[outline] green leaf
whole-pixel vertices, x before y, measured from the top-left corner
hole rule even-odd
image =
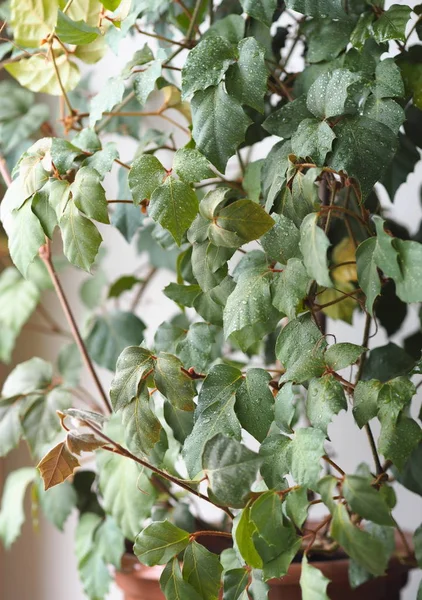
[[[256,478],[257,472],[261,461],[260,457],[237,441],[222,434],[219,434],[206,442],[202,457],[202,467],[208,479],[210,490],[218,502],[225,506],[240,508],[244,506],[249,495],[251,487]]]
[[[215,35],[223,37],[233,44],[237,44],[244,38],[245,26],[245,21],[240,14],[229,14],[222,18],[218,18],[205,33],[204,35]],[[240,13],[240,6],[238,8]]]
[[[276,0],[240,0],[243,10],[247,15],[263,23],[269,27],[271,25],[273,16],[277,6]]]
[[[309,503],[307,490],[304,486],[300,488],[292,490],[287,494],[286,503],[286,512],[289,517],[300,530],[302,528],[308,516]]]
[[[243,182],[243,186],[246,192],[246,195],[253,201],[258,203],[261,195],[261,176],[262,168],[264,163],[264,159],[260,159],[255,161],[251,162],[246,166],[245,171]]]
[[[14,263],[24,277],[26,277],[30,266],[38,254],[39,249],[45,242],[45,235],[41,225],[38,219],[32,211],[31,206],[31,199],[27,199],[19,210],[13,210],[10,215],[6,216],[4,212],[2,214],[3,224],[9,239],[8,243],[10,255]],[[6,200],[6,196],[3,202],[3,207]]]
[[[0,400],[0,456],[3,457],[7,455],[10,451],[18,445],[22,433],[20,417],[21,404],[17,402],[15,397],[8,399]]]
[[[360,77],[356,74],[346,69],[337,69],[331,72],[321,74],[312,85],[309,90],[307,97],[307,108],[315,117],[323,119],[342,115],[347,112],[346,104],[348,97],[348,91],[350,86],[359,81]]]
[[[387,11],[383,12],[377,21],[373,25],[374,37],[378,44],[392,40],[398,40],[404,42],[406,41],[406,26],[409,20],[411,9],[410,7],[397,4],[393,4]]]
[[[224,572],[223,581],[223,587],[224,591],[223,600],[247,600],[246,593],[246,587],[249,581],[249,574],[247,570],[243,568],[238,568],[236,569],[232,569]]]
[[[240,103],[234,98],[227,94],[222,84],[215,87],[211,87],[203,91],[196,92],[192,100],[193,137],[199,150],[220,172],[224,173],[228,160],[236,151],[239,145],[244,141],[246,130],[252,121],[244,112]]]
[[[194,541],[185,550],[183,561],[183,577],[198,593],[203,600],[218,600],[219,596],[221,574],[223,569],[218,556],[210,552],[203,546]]]
[[[48,36],[52,31],[56,23],[58,4],[58,0],[17,0],[13,0],[10,4],[10,23],[13,29],[13,35],[16,43],[25,47],[34,48],[38,48],[42,40]]]
[[[182,371],[183,366],[180,360],[176,357],[167,353],[160,353],[157,358],[155,366],[154,376],[155,384],[162,395],[167,398],[174,407],[181,410],[190,411],[194,410],[194,406],[193,399],[196,394],[195,386],[191,378]]]
[[[110,397],[114,411],[117,411],[127,405],[137,396],[141,383],[154,368],[154,359],[152,354],[148,349],[132,346],[124,349],[118,358],[116,368],[115,376],[111,384]]]
[[[136,463],[118,455],[105,451],[97,451],[96,455],[99,471],[99,485],[102,496],[104,509],[113,517],[126,538],[133,540],[141,529],[145,520],[150,517],[152,508],[157,498],[157,490],[150,482],[146,474],[140,471]],[[115,441],[116,436],[112,435]]]
[[[275,422],[282,431],[284,433],[289,434],[293,433],[292,426],[295,418],[296,412],[295,400],[298,398],[294,391],[293,384],[290,382],[284,384],[278,392],[275,398],[275,404],[274,408],[275,418]]]
[[[12,398],[13,396],[26,395],[38,391],[45,390],[51,384],[53,374],[52,365],[41,358],[35,357],[16,366],[6,379],[3,385],[2,394],[3,398]]]
[[[304,263],[309,276],[318,282],[318,284],[325,287],[332,287],[332,283],[329,274],[327,256],[327,251],[330,246],[330,242],[326,234],[318,225],[318,221],[319,217],[318,213],[310,213],[304,220],[301,226],[300,231],[301,239],[300,246],[304,259]]]
[[[27,321],[37,306],[40,296],[38,289],[32,282],[24,279],[16,269],[10,267],[3,270],[0,276],[0,321],[3,327],[8,327],[18,334],[22,327]]]
[[[268,436],[261,445],[260,450],[260,456],[263,457],[263,463],[260,470],[267,487],[282,490],[286,488],[286,481],[285,477],[290,473],[290,462],[291,440],[289,437],[275,433]]]
[[[39,480],[37,490],[41,508],[46,519],[54,525],[58,530],[63,531],[66,522],[77,502],[77,494],[72,484],[67,481],[60,485],[45,491],[43,488],[41,479]]]
[[[400,483],[408,489],[422,497],[422,482],[421,471],[422,463],[421,459],[422,453],[422,444],[420,443],[413,451],[406,463],[402,471],[399,473],[397,478]]]
[[[289,157],[292,151],[290,141],[285,142],[281,141],[273,147],[265,160],[262,171],[262,184],[263,194],[266,202],[265,205],[266,212],[270,212],[274,204],[286,181],[286,172],[290,164]]]
[[[351,177],[356,178],[360,185],[363,198],[366,198],[376,182],[382,177],[394,155],[397,148],[397,142],[396,137],[390,128],[383,124],[365,117],[353,117],[345,119],[333,128],[337,138],[334,144],[333,151],[328,165],[337,171],[344,170]]]
[[[5,482],[0,512],[0,537],[6,549],[9,549],[20,534],[25,519],[24,508],[24,498],[28,485],[32,484],[36,476],[36,469],[32,467],[28,467],[15,470],[9,474]]]
[[[326,350],[325,359],[327,366],[337,371],[343,369],[356,363],[360,356],[365,351],[364,347],[349,343],[335,343]]]
[[[61,429],[60,422],[57,416],[57,412],[69,407],[71,400],[70,394],[65,390],[56,387],[45,396],[35,396],[22,415],[22,427],[23,433],[34,456],[39,459],[42,457],[48,445],[52,443]]]
[[[316,18],[304,24],[303,30],[307,38],[308,45],[307,54],[307,60],[311,63],[317,63],[323,61],[330,61],[335,59],[347,46],[349,42],[352,26],[348,21],[335,21],[330,18],[323,19]]]
[[[233,522],[233,535],[235,548],[248,565],[257,568],[262,568],[263,564],[261,558],[257,552],[252,540],[253,533],[256,531],[256,527],[251,520],[251,501],[246,506],[235,518]]]
[[[214,358],[213,347],[215,343],[216,331],[215,327],[206,323],[199,322],[191,324],[185,337],[178,342],[177,347],[177,353],[186,368],[192,368],[196,371],[201,373],[207,369]]]
[[[404,111],[398,103],[391,99],[386,99],[376,98],[375,96],[371,96],[366,102],[364,107],[363,116],[382,123],[391,129],[395,135],[398,135],[400,129],[405,119],[405,115]]]
[[[361,14],[352,33],[350,37],[350,42],[353,46],[359,50],[361,50],[364,48],[366,40],[371,37],[373,33],[372,29],[372,25],[375,18],[375,13],[371,11],[369,12],[365,12]]]
[[[324,351],[327,345],[320,331],[313,321],[310,315],[304,315],[287,324],[281,332],[277,340],[276,347],[276,353],[277,357],[286,369],[286,373],[281,377],[280,382],[293,381],[297,383],[301,383],[315,377],[321,376],[325,369],[324,358]]]
[[[237,391],[235,410],[242,427],[260,442],[266,438],[274,418],[274,399],[269,387],[271,377],[266,370],[255,368],[247,370],[245,379]]]
[[[279,109],[274,112],[264,121],[263,126],[269,133],[287,139],[291,137],[297,129],[301,122],[305,119],[312,118],[312,114],[307,107],[307,100],[306,95],[303,95],[292,101],[287,103]]]
[[[160,580],[160,586],[167,600],[177,600],[182,598],[188,600],[200,600],[201,596],[196,592],[195,588],[183,579],[179,563],[177,558],[175,558],[170,562],[169,562],[163,571]]]
[[[94,224],[88,219],[79,213],[73,201],[69,201],[59,223],[63,239],[63,250],[66,257],[72,264],[88,272],[94,263],[102,240],[101,236]]]
[[[347,403],[342,384],[335,379],[333,375],[328,374],[320,378],[315,378],[310,381],[308,391],[306,403],[306,414],[311,424],[315,427],[319,429],[327,435],[327,429],[333,418],[336,415],[342,410],[347,410]]]
[[[127,291],[131,291],[134,287],[143,282],[139,278],[131,275],[125,275],[120,277],[110,286],[108,294],[108,298],[118,298]]]
[[[354,393],[354,401],[353,414],[356,422],[361,429],[368,421],[377,416],[378,410],[378,396],[382,385],[380,381],[373,379],[375,380],[363,381],[359,381],[356,386]]]
[[[211,242],[218,246],[226,246],[231,248],[238,247],[244,244],[259,238],[271,229],[274,224],[272,217],[268,215],[262,207],[257,203],[247,199],[241,199],[229,204],[221,209],[216,209],[213,222],[210,226],[209,231],[209,237]]]
[[[74,21],[60,10],[58,12],[57,23],[55,32],[62,42],[74,45],[82,45],[89,44],[97,39],[97,38],[101,33],[98,27],[92,27],[88,25],[83,21]]]
[[[310,16],[319,17],[329,17],[335,19],[339,19],[346,18],[346,13],[344,12],[342,0],[287,0],[286,5],[289,8]]]
[[[145,385],[135,398],[129,404],[125,405],[122,411],[122,423],[125,428],[125,436],[128,447],[135,453],[150,456],[155,446],[160,441],[162,427],[160,422],[154,413],[150,405],[149,389]]]
[[[413,537],[415,550],[415,554],[419,567],[422,563],[422,526],[419,526],[416,530]]]
[[[263,248],[270,259],[285,265],[287,265],[289,259],[297,259],[302,258],[299,246],[300,238],[300,233],[294,222],[283,215],[272,214],[272,217],[276,224],[260,239]]]
[[[189,533],[177,527],[168,521],[154,522],[143,529],[135,539],[134,552],[140,562],[148,566],[161,565],[165,564],[185,549],[189,543]]]
[[[401,415],[396,423],[390,420],[382,424],[381,434],[378,440],[378,450],[387,460],[391,460],[400,471],[404,468],[407,461],[422,439],[422,432],[418,423],[414,420],[406,416]]]
[[[320,461],[325,452],[324,448],[325,434],[323,431],[309,427],[296,429],[290,448],[291,472],[292,476],[298,485],[302,485],[314,490],[318,489],[318,482],[320,477],[321,467]]]
[[[89,167],[96,170],[99,174],[102,181],[106,174],[110,172],[114,164],[114,161],[120,157],[115,142],[107,142],[101,150],[96,151],[92,156],[88,156],[82,163],[81,167]]]
[[[239,56],[238,60],[228,70],[225,81],[228,92],[230,96],[234,96],[242,105],[247,105],[261,113],[264,113],[264,97],[267,91],[267,87],[268,71],[265,64],[265,49],[254,37],[249,37],[240,41],[238,46]]]
[[[283,517],[282,501],[278,495],[273,491],[269,491],[260,496],[254,503],[251,510],[251,518],[257,530],[253,533],[253,542],[263,561],[263,574],[266,581],[274,577],[282,577],[286,574],[291,563],[298,549],[300,541],[292,524]]]
[[[233,340],[245,351],[253,344],[261,339],[267,333],[273,330],[279,319],[279,314],[272,304],[271,291],[270,287],[272,276],[264,260],[260,258],[261,263],[243,272],[239,277],[235,289],[228,298],[224,311],[224,338]]]
[[[201,388],[195,413],[195,422],[193,430],[186,440],[184,445],[183,454],[190,476],[195,477],[201,470],[201,458],[205,443],[220,432],[239,440],[241,432],[241,427],[234,410],[236,392],[242,381],[242,375],[238,369],[225,365],[217,365],[212,367]]]
[[[49,60],[47,63],[45,58],[39,54],[35,54],[29,58],[22,58],[20,61],[6,65],[5,68],[22,86],[34,92],[46,93],[56,96],[62,96],[62,89],[59,83],[53,61]],[[55,58],[57,69],[60,76],[60,80],[66,92],[73,90],[79,84],[80,74],[77,64],[70,60],[66,54],[62,54]]]
[[[128,178],[129,186],[133,196],[135,204],[140,204],[145,199],[150,199],[155,189],[162,185],[167,172],[166,171],[159,160],[154,156],[149,154],[145,154],[137,158],[132,165]]]
[[[326,156],[331,150],[333,142],[336,137],[329,125],[324,121],[320,121],[316,119],[305,119],[300,124],[298,129],[292,138],[292,150],[297,156],[305,158],[310,157],[318,166],[323,166],[325,161]]]
[[[379,576],[383,575],[387,566],[388,560],[383,543],[366,532],[353,525],[348,514],[346,507],[341,504],[337,504],[333,517],[331,529],[331,536],[345,551],[351,558],[368,571],[374,575]]]
[[[232,44],[222,37],[216,36],[208,36],[203,39],[195,48],[190,51],[182,70],[182,98],[185,99],[196,92],[205,90],[211,86],[217,86],[221,81],[230,65],[234,63],[236,55]]]
[[[273,305],[282,313],[292,320],[301,312],[303,300],[306,298],[311,281],[301,260],[292,257],[288,262],[282,273],[275,274],[274,282],[272,287],[273,291]]]
[[[122,0],[101,0],[101,3],[106,9],[114,12],[119,6]]]
[[[330,581],[323,574],[320,569],[309,564],[306,554],[304,553],[301,566],[300,586],[303,600],[329,600],[327,593],[327,588]]]
[[[182,180],[187,183],[197,182],[214,177],[215,175],[211,169],[208,161],[197,149],[185,147],[176,151],[173,162],[173,169]]]
[[[373,315],[373,305],[375,300],[381,292],[381,284],[376,262],[375,257],[375,251],[377,246],[377,242],[375,238],[369,238],[360,244],[356,252],[356,256],[358,279],[360,285],[366,296],[366,307],[370,314]]]
[[[395,344],[390,342],[387,345],[375,348],[369,353],[369,357],[365,363],[363,374],[363,379],[369,379],[374,378],[384,382],[388,381],[392,378],[402,375],[408,375],[414,366],[414,360],[401,348]]]
[[[411,173],[413,173],[416,165],[420,159],[419,151],[414,143],[405,135],[399,133],[399,147],[395,156],[388,170],[384,175],[381,182],[386,189],[390,197],[391,201],[394,201],[397,192],[401,185],[405,183]]]
[[[420,45],[416,45],[412,47],[399,58],[398,62],[405,85],[406,93],[413,97],[413,103],[417,108],[422,109],[422,68],[420,62],[421,52]]]
[[[201,292],[200,286],[195,284],[193,285],[185,285],[170,283],[163,291],[166,296],[178,304],[187,307],[192,307],[195,299]]]
[[[379,419],[383,424],[387,420],[396,421],[402,411],[407,408],[416,392],[416,389],[413,383],[406,377],[399,377],[392,379],[383,385],[378,396]]]
[[[147,101],[150,94],[154,91],[156,84],[162,73],[162,59],[158,59],[151,62],[152,63],[141,72],[136,74],[133,80],[133,85],[135,96],[142,108]]]
[[[92,218],[102,223],[109,224],[109,219],[105,191],[100,182],[100,176],[96,170],[89,167],[83,167],[77,171],[75,179],[70,188],[75,206],[88,217]]]
[[[388,58],[378,63],[376,70],[376,79],[373,91],[374,95],[378,98],[386,98],[403,97],[405,93],[403,81],[399,67],[398,67],[393,58]]]
[[[176,180],[172,177],[168,177],[165,182],[154,190],[151,196],[149,207],[149,215],[163,227],[169,231],[178,245],[182,244],[183,236],[192,223],[197,214],[199,205],[196,194],[188,184],[182,181]]]
[[[108,112],[113,110],[114,106],[118,104],[122,101],[125,89],[124,83],[121,77],[117,76],[108,79],[108,80],[104,85],[99,93],[95,95],[91,101],[90,108],[89,126],[93,128],[97,122],[102,118],[104,112]]]
[[[382,525],[394,527],[395,522],[391,515],[390,509],[385,499],[377,489],[371,485],[371,481],[364,477],[353,475],[349,475],[345,477],[342,487],[342,492],[352,511],[365,519]]]
[[[90,331],[86,340],[86,346],[89,353],[93,360],[99,365],[112,371],[115,370],[117,360],[122,351],[128,346],[132,346],[141,343],[143,339],[143,334],[145,327],[144,323],[132,313],[119,311],[115,311],[103,316],[96,316],[92,323]]]

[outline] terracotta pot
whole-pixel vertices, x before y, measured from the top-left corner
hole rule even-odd
[[[328,594],[331,600],[399,600],[401,591],[407,583],[409,567],[402,564],[396,559],[391,560],[386,576],[372,580],[364,584],[355,590],[351,589],[348,582],[348,558],[326,561],[320,561],[315,564],[331,582],[328,588]],[[159,579],[164,567],[146,567],[140,564],[134,556],[127,554],[124,558],[121,571],[116,573],[116,582],[123,591],[125,600],[165,600],[159,585]],[[288,573],[282,580],[272,580],[270,584],[271,590],[269,596],[270,600],[301,600],[302,596],[299,583],[301,568],[300,563],[292,563]]]

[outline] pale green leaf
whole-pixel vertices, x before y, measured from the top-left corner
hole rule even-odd
[[[150,566],[161,564],[165,564],[180,553],[188,546],[189,540],[189,533],[177,527],[168,521],[154,522],[147,526],[135,539],[134,552],[141,563]]]
[[[332,284],[328,268],[327,251],[330,246],[330,242],[323,229],[318,226],[319,215],[316,213],[310,213],[304,220],[300,229],[300,246],[303,256],[304,263],[309,276],[316,281],[320,285],[326,287],[332,287]]]
[[[321,470],[321,459],[325,452],[324,448],[325,434],[323,431],[309,427],[296,429],[291,445],[290,455],[292,476],[297,483],[312,489],[317,489]]]
[[[194,407],[193,399],[196,394],[195,386],[191,378],[182,371],[183,366],[181,362],[177,357],[170,354],[161,352],[156,359],[154,375],[154,380],[157,387],[161,394],[169,400],[172,405],[181,410],[192,411]]]
[[[294,258],[290,258],[287,262],[286,266],[281,273],[275,274],[274,282],[272,287],[273,291],[273,305],[290,319],[294,319],[301,310],[303,304],[303,300],[306,298],[311,281],[301,260]]]
[[[124,83],[121,77],[117,76],[109,79],[103,86],[100,92],[94,96],[91,102],[89,123],[90,127],[94,127],[97,121],[101,119],[104,112],[109,112],[118,104],[122,101],[125,88]]]
[[[162,60],[153,60],[151,64],[139,73],[137,73],[133,81],[133,86],[136,98],[141,106],[143,107],[151,93],[154,91],[157,81],[161,75],[162,71]]]
[[[313,83],[309,90],[307,97],[307,108],[315,117],[323,119],[341,115],[347,112],[346,104],[348,97],[348,91],[350,86],[360,80],[358,75],[346,69],[337,69],[332,72],[324,73]]]
[[[66,257],[72,264],[88,272],[89,272],[96,258],[102,239],[100,234],[94,224],[88,219],[80,214],[73,202],[69,201],[63,214],[60,219],[59,224],[62,233],[64,250],[63,250]]]
[[[154,155],[145,154],[136,159],[132,165],[128,178],[129,186],[133,196],[135,204],[140,204],[145,199],[149,199],[156,188],[163,184],[166,175],[166,171],[158,159]]]
[[[328,348],[325,354],[325,360],[327,365],[334,370],[338,371],[356,363],[360,356],[366,349],[361,346],[345,342],[347,343],[338,343],[334,344]]]
[[[301,567],[300,586],[302,593],[302,600],[329,600],[327,593],[327,588],[330,580],[325,577],[319,568],[315,567],[309,563],[305,553],[303,556]]]
[[[310,381],[308,391],[306,402],[306,414],[311,424],[315,427],[319,429],[327,435],[327,428],[334,416],[338,414],[341,410],[347,410],[347,401],[341,383],[336,380],[333,375],[328,374],[320,378],[315,378]]]
[[[276,0],[240,0],[243,10],[251,17],[263,23],[268,26],[270,26],[272,22],[272,18],[277,6]]]
[[[24,87],[34,92],[40,92],[58,96],[62,96],[62,89],[59,83],[53,62],[51,58],[49,60],[37,54],[28,58],[22,58],[20,61],[6,65],[6,70]],[[65,53],[55,58],[57,67],[63,87],[67,92],[73,90],[78,85],[80,77],[79,69],[76,63],[70,60]]]
[[[59,5],[58,0],[12,0],[10,4],[10,23],[13,29],[14,39],[16,43],[24,47],[37,48],[41,45],[41,41],[51,33],[56,23],[57,16],[57,12]]]
[[[356,475],[349,475],[345,477],[342,487],[342,492],[345,499],[349,505],[352,511],[365,519],[382,525],[394,527],[395,523],[385,499],[377,489],[371,485],[371,481],[367,478]]]
[[[173,169],[182,180],[187,183],[197,182],[214,177],[215,175],[211,169],[208,161],[197,149],[185,147],[176,151],[173,162]]]
[[[298,129],[292,138],[292,150],[297,156],[305,158],[310,157],[317,165],[321,166],[324,164],[326,156],[331,150],[335,135],[332,130],[326,122],[315,119],[306,119],[300,124]]]
[[[0,512],[0,537],[6,549],[9,549],[19,535],[25,519],[24,508],[24,498],[27,487],[32,484],[36,476],[36,469],[32,467],[28,467],[18,469],[9,474],[5,482]]]
[[[18,334],[23,326],[37,306],[40,296],[38,289],[32,282],[24,279],[16,269],[9,267],[2,271],[0,278],[0,321],[3,327],[8,327]]]
[[[70,188],[75,206],[88,217],[92,218],[97,221],[108,225],[109,221],[107,203],[105,191],[100,182],[100,175],[95,169],[85,166],[77,171],[75,179]]]
[[[130,346],[125,348],[118,358],[117,362],[115,375],[111,383],[110,396],[112,404],[114,410],[117,411],[125,406],[133,400],[137,396],[141,382],[143,381],[154,368],[154,361],[152,353],[147,349],[135,346]]]

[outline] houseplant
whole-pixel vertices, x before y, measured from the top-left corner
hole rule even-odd
[[[5,30],[13,37],[12,47],[4,48],[4,67],[24,88],[61,97],[62,138],[50,122],[48,135],[26,148],[10,175],[1,162],[7,190],[0,209],[13,264],[0,275],[2,339],[5,357],[48,280],[56,292],[75,344],[64,348],[55,367],[38,357],[17,366],[5,381],[0,406],[0,449],[3,456],[24,437],[45,484],[31,468],[12,473],[6,482],[0,518],[0,535],[7,546],[17,537],[23,517],[19,505],[28,484],[45,515],[60,527],[74,506],[80,511],[75,543],[80,575],[89,598],[104,598],[110,581],[109,564],[119,569],[126,548],[146,566],[165,565],[159,581],[166,599],[215,599],[222,590],[225,599],[268,598],[268,580],[283,580],[293,560],[302,562],[296,597],[326,599],[329,580],[317,566],[321,556],[334,565],[347,555],[351,588],[383,575],[392,557],[406,568],[416,565],[411,545],[390,512],[395,506],[394,480],[421,495],[421,428],[410,412],[422,366],[420,332],[406,339],[403,348],[393,343],[369,349],[376,323],[392,335],[401,328],[409,304],[422,302],[421,274],[422,244],[396,223],[384,220],[376,184],[380,181],[392,199],[419,159],[421,94],[420,44],[409,43],[420,34],[420,8],[359,0],[228,0],[219,4],[206,1],[133,0],[11,2]],[[178,278],[163,291],[182,311],[156,330],[153,344],[143,343],[144,322],[132,311],[115,310],[114,299],[132,290],[136,300],[156,268],[173,263]],[[108,287],[97,258],[102,239],[96,223],[107,225],[111,221],[130,241],[136,232],[140,249],[148,251],[153,269],[144,277],[122,271],[120,279]],[[349,409],[350,418],[368,436],[369,461],[349,474],[325,452],[328,428],[340,411]],[[80,61],[93,65],[104,56],[107,44],[117,53],[121,39],[137,31],[134,58],[86,104],[85,86],[78,87]],[[62,287],[55,255],[61,237],[67,262],[94,275],[81,294],[92,310],[107,296],[106,314],[95,312],[84,336]],[[361,345],[332,338],[326,317],[362,324]],[[104,134],[130,135],[140,146],[130,165],[120,160],[115,145],[103,141]],[[143,118],[152,114],[186,134],[180,148],[169,133],[141,130]],[[97,396],[92,399],[78,388],[81,357],[94,382]],[[102,179],[118,165],[119,199],[107,197]],[[198,519],[197,499],[219,510],[218,524]],[[266,157],[251,161],[255,147],[271,134],[277,140]],[[290,69],[290,58],[304,41],[305,65],[299,74]],[[101,385],[97,365],[115,372],[110,393]],[[311,507],[323,504],[328,512],[317,524],[307,522]],[[85,453],[96,453],[96,470],[78,469]],[[415,559],[421,561],[422,529],[414,534]],[[161,102],[158,109],[143,108],[155,89]],[[290,30],[273,24],[295,10]],[[237,154],[238,172],[226,171],[227,161]],[[227,549],[216,555],[215,539],[226,542]],[[372,425],[376,419],[382,427],[377,440]],[[386,58],[389,43],[398,53]],[[395,530],[403,546],[395,550]],[[154,38],[154,51],[143,42]]]

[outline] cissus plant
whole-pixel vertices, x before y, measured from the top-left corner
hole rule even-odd
[[[38,356],[16,366],[5,381],[0,398],[0,456],[5,456],[25,438],[37,467],[16,470],[6,480],[0,514],[0,536],[7,548],[21,532],[24,491],[31,485],[33,500],[59,529],[73,509],[79,510],[76,551],[81,579],[89,599],[105,598],[110,580],[109,564],[118,568],[128,546],[145,566],[164,565],[160,585],[167,600],[215,600],[221,591],[225,600],[267,599],[270,579],[285,577],[293,560],[302,560],[301,597],[325,600],[329,581],[312,562],[314,556],[349,556],[351,587],[383,575],[395,551],[395,530],[407,550],[399,559],[415,567],[412,549],[392,514],[396,501],[393,480],[422,496],[422,430],[412,406],[422,371],[420,330],[398,344],[371,347],[371,335],[379,325],[390,337],[401,330],[409,304],[422,302],[422,238],[384,216],[378,195],[382,185],[392,201],[420,158],[422,95],[421,5],[384,4],[383,0],[131,0],[13,0],[2,5],[3,33],[11,39],[0,45],[1,64],[14,79],[2,82],[0,114],[0,170],[7,188],[0,209],[12,264],[0,273],[0,358],[9,363],[18,334],[38,305],[51,332],[72,336],[54,366]],[[326,453],[330,425],[341,411],[368,437],[368,462],[349,474]],[[143,292],[158,269],[172,269],[175,275],[162,292],[175,303],[176,316],[158,327],[150,344],[144,341],[145,324],[138,309]],[[102,232],[113,225],[150,265],[109,282],[101,263]],[[108,48],[117,54],[124,37],[130,37],[134,56],[92,96],[81,64],[105,67]],[[60,270],[70,264],[91,274],[81,288],[81,299],[92,316],[83,328],[61,284]],[[334,340],[329,327],[336,318],[361,328],[361,344]],[[43,291],[54,288],[67,326],[55,323],[39,304]],[[34,104],[34,91],[60,97],[60,120],[52,124],[45,104]],[[232,547],[217,555],[198,542],[206,537],[224,537]],[[129,162],[122,162],[110,136],[138,147]],[[220,522],[204,522],[197,509],[198,498],[221,515]],[[79,385],[82,364],[93,379],[95,398]],[[315,504],[326,506],[326,515],[317,525],[307,521]],[[95,453],[96,469],[79,469],[83,453]],[[110,390],[105,389],[96,367],[114,372]],[[414,533],[415,558],[421,563],[422,528]],[[103,180],[110,174],[120,184],[112,197]],[[151,115],[163,130],[146,128]],[[295,50],[303,54],[302,69],[296,67]]]

